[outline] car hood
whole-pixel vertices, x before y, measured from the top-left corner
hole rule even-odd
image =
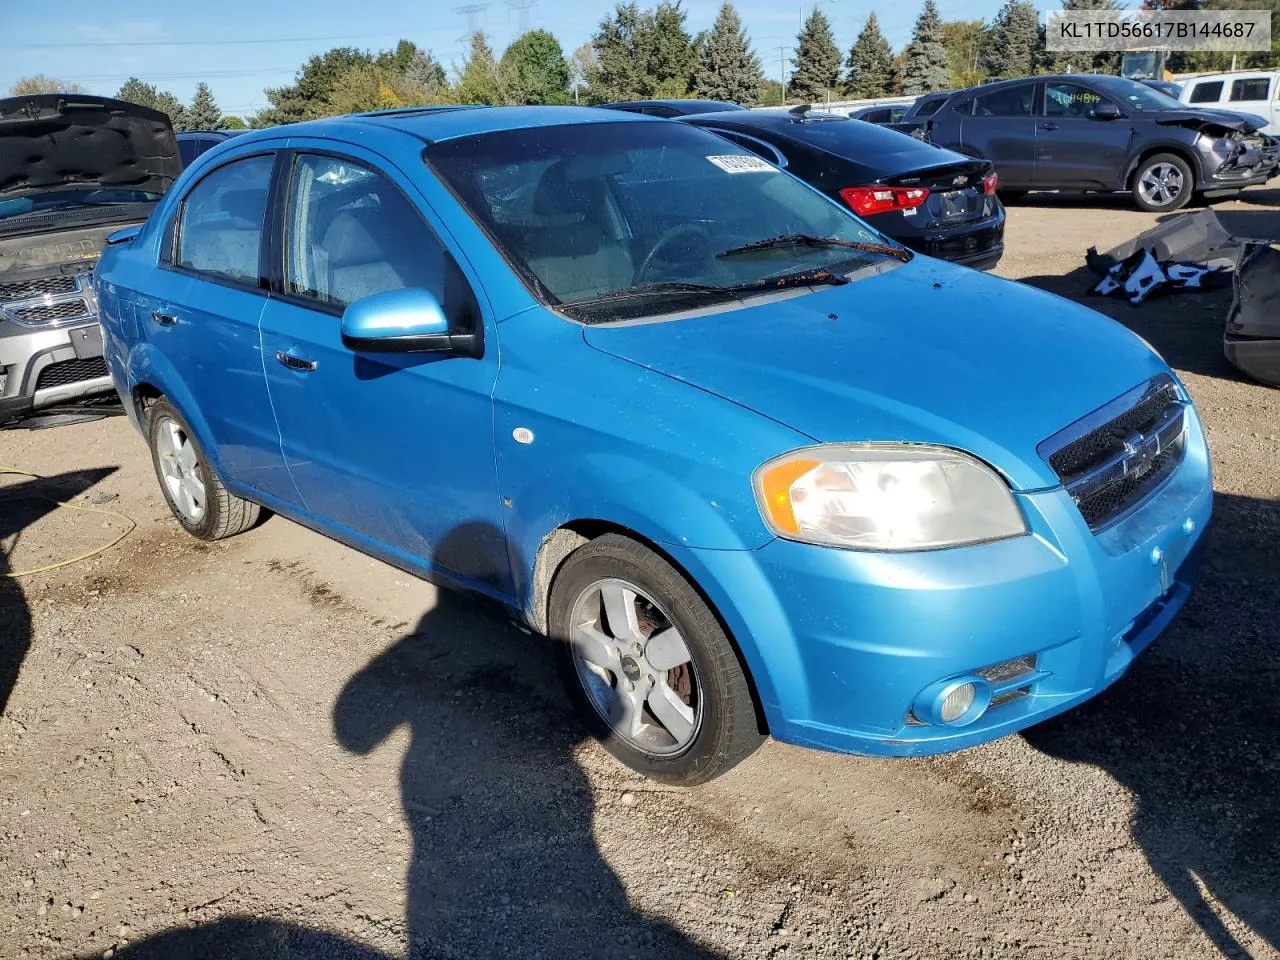
[[[1150,116],[1157,124],[1168,126],[1188,126],[1194,128],[1205,125],[1215,125],[1234,131],[1250,133],[1267,126],[1268,121],[1260,116],[1217,109],[1203,109],[1191,107],[1186,109],[1172,109],[1155,112]]]
[[[1146,344],[1115,321],[1044,291],[919,256],[901,267],[839,287],[823,287],[805,295],[677,319],[584,327],[584,337],[590,346],[720,396],[784,424],[820,442],[899,441],[941,444],[969,451],[999,469],[1018,490],[1057,487],[1058,480],[1036,449],[1040,442],[1168,367]]]
[[[163,113],[126,102],[78,94],[49,94],[0,99],[0,198],[8,199],[71,187],[100,187],[163,194],[181,172],[181,163],[169,117]]]

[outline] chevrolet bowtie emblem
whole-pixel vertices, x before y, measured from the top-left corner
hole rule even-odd
[[[1158,435],[1147,436],[1139,433],[1130,436],[1123,441],[1124,450],[1123,465],[1124,475],[1139,479],[1151,470],[1155,460],[1161,451],[1160,439]]]

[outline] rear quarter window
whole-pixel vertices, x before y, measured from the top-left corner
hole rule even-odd
[[[1233,80],[1230,97],[1230,101],[1260,101],[1269,99],[1269,89],[1270,81],[1265,77]]]
[[[1215,103],[1220,100],[1224,85],[1222,81],[1201,82],[1194,86],[1189,99],[1189,103]]]

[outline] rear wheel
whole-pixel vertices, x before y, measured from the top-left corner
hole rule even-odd
[[[231,495],[213,471],[187,423],[167,400],[161,398],[147,409],[147,433],[157,477],[167,503],[175,517],[187,532],[201,539],[216,540],[234,535],[252,527],[260,517],[261,508],[256,504]]]
[[[1137,207],[1150,212],[1166,212],[1181,208],[1191,199],[1194,186],[1193,174],[1187,162],[1174,154],[1157,154],[1142,161],[1134,175],[1132,193]]]
[[[593,733],[616,758],[639,774],[685,786],[705,782],[727,771],[751,753],[762,740],[747,679],[736,652],[711,609],[678,570],[647,548],[623,536],[608,534],[583,546],[565,561],[553,582],[548,620],[566,690]]]

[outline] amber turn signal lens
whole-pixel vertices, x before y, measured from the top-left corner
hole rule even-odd
[[[821,461],[809,459],[797,459],[783,462],[770,469],[759,477],[759,485],[769,517],[776,530],[788,533],[799,533],[799,528],[792,507],[790,492],[792,485],[802,476],[821,465]]]

